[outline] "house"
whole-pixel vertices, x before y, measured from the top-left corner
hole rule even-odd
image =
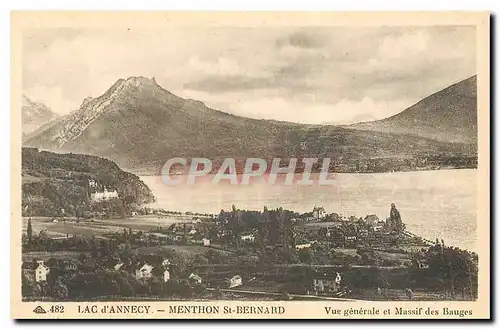
[[[148,235],[148,236],[159,241],[164,240],[170,237],[169,236],[169,235],[162,233],[154,232],[146,234]]]
[[[360,229],[359,231],[359,235],[363,237],[364,237],[368,236],[369,232],[367,229]]]
[[[379,217],[374,214],[370,214],[372,215],[367,215],[364,220],[366,225],[372,226],[379,222]]]
[[[201,284],[202,282],[202,278],[199,276],[193,273],[191,273],[188,278],[190,282],[192,282],[197,284]]]
[[[124,263],[118,263],[114,266],[114,270],[117,271],[118,271],[123,267]]]
[[[63,267],[65,271],[73,272],[78,270],[78,264],[73,261],[67,261],[65,262]]]
[[[38,282],[43,282],[47,281],[47,275],[49,274],[50,270],[44,263],[44,261],[37,261],[38,266],[36,267],[35,272],[35,281]]]
[[[340,291],[341,276],[337,272],[334,276],[329,275],[325,275],[313,277],[312,282],[313,290],[314,294],[320,294],[335,293]]]
[[[104,187],[103,192],[96,192],[91,194],[91,199],[94,201],[101,201],[108,200],[116,198],[118,198],[118,193],[116,190],[110,191],[108,191],[106,187]]]
[[[372,227],[374,232],[378,232],[382,230],[383,228],[383,226],[379,225],[375,226]]]
[[[193,225],[194,224],[198,224],[201,223],[201,219],[196,217],[195,216],[192,220]]]
[[[176,234],[173,238],[174,241],[181,241],[184,237],[184,235],[182,234]]]
[[[54,223],[58,223],[59,222],[58,219],[53,219],[52,222]]]
[[[242,241],[249,242],[254,242],[255,240],[255,236],[252,234],[244,234],[246,235],[241,235],[240,238]]]
[[[307,243],[309,242],[305,243],[296,244],[295,249],[298,250],[309,248],[311,248],[311,243]]]
[[[170,279],[170,272],[167,270],[166,269],[163,273],[163,282],[168,282]]]
[[[210,239],[204,238],[202,240],[203,246],[207,247],[210,246]]]
[[[171,264],[169,260],[168,259],[164,259],[162,262],[162,266],[165,267],[170,265]]]
[[[315,205],[312,212],[314,217],[319,220],[320,219],[322,219],[326,217],[326,212],[324,208],[322,207],[316,207]]]
[[[190,244],[202,245],[203,243],[201,239],[198,239],[192,238],[187,241]]]
[[[228,288],[232,288],[243,285],[242,284],[242,277],[239,275],[235,275],[226,281]]]
[[[193,228],[194,229],[191,229],[188,233],[188,235],[195,235],[198,231],[197,230]]]
[[[340,285],[342,279],[340,273],[337,272],[335,278],[335,283],[336,283]]]
[[[139,279],[148,279],[152,277],[152,272],[153,266],[149,265],[150,264],[145,263],[140,269],[136,270],[136,278]]]
[[[132,218],[133,217],[138,215],[138,212],[136,211],[132,211],[131,214]]]

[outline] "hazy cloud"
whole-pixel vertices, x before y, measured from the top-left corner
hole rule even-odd
[[[78,108],[86,96],[99,96],[117,80],[131,76],[154,77],[159,84],[182,97],[198,99],[210,106],[226,112],[253,117],[313,123],[344,123],[362,120],[383,118],[399,112],[427,95],[476,74],[475,27],[436,26],[432,27],[340,27],[291,29],[287,28],[227,28],[219,27],[160,30],[87,30],[61,29],[27,31],[24,37],[23,69],[23,88],[26,95],[35,101],[42,101],[58,113],[65,113]]]

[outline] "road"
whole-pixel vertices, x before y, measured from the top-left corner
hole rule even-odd
[[[226,292],[234,293],[249,294],[255,295],[270,296],[283,297],[284,295],[283,293],[267,292],[261,291],[257,291],[230,289],[219,289],[219,291]],[[358,300],[336,297],[309,295],[289,294],[287,295],[293,298],[300,298],[315,299],[324,300],[347,301],[356,301]],[[207,290],[212,291],[216,291],[216,288],[207,288]]]
[[[305,264],[299,263],[297,264],[274,264],[263,266],[253,266],[256,268],[268,269],[269,268],[288,268],[301,267],[324,268],[329,268],[340,269],[345,267],[341,265],[321,264]],[[404,266],[385,266],[363,265],[352,265],[348,268],[372,268],[392,270],[393,269],[404,268]],[[202,264],[197,267],[211,267],[215,268],[220,267],[228,267],[228,264]]]

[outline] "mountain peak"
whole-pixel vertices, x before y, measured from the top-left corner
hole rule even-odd
[[[21,104],[25,105],[29,105],[29,104],[33,103],[27,96],[23,94],[23,103]]]
[[[351,128],[384,132],[411,134],[426,138],[430,138],[442,141],[464,143],[477,143],[477,92],[476,90],[477,76],[475,75],[451,85],[423,99],[401,112],[391,117],[381,120],[369,122],[358,123],[350,126]]]
[[[51,120],[56,118],[58,115],[51,111],[45,104],[38,102],[34,102],[27,97],[27,96],[23,94],[22,105],[21,109],[22,113],[22,122],[23,124],[22,129],[24,134],[28,134],[34,131],[43,125]]]
[[[157,84],[154,78],[154,77],[150,79],[142,76],[132,76],[123,81],[125,85],[138,87],[142,85],[143,86],[157,86]]]

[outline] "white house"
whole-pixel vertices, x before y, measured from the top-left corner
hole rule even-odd
[[[118,263],[114,266],[114,270],[119,271],[124,264],[125,263]]]
[[[199,276],[193,273],[191,273],[188,278],[190,280],[198,284],[201,284],[202,282],[202,278]]]
[[[38,266],[37,267],[35,271],[35,278],[36,282],[42,282],[47,281],[47,275],[49,274],[50,270],[44,263],[44,261],[37,261]]]
[[[242,277],[240,275],[236,275],[232,277],[227,281],[228,285],[228,288],[232,288],[243,285],[242,284]]]
[[[322,207],[316,207],[316,205],[313,209],[313,216],[317,219],[322,219],[326,217],[326,212],[324,208]]]
[[[118,198],[118,193],[116,190],[110,191],[108,191],[106,187],[104,187],[103,192],[96,192],[91,194],[91,199],[94,201],[100,201],[107,200],[115,198]]]
[[[377,225],[378,226],[373,226],[373,228],[374,232],[378,232],[382,230],[383,228],[383,226]]]
[[[254,242],[255,240],[255,236],[252,234],[247,234],[245,235],[241,235],[240,238],[242,241],[250,242]]]
[[[149,265],[150,264],[145,263],[140,269],[136,270],[136,278],[139,279],[148,279],[152,277],[152,272],[153,266]]]
[[[341,274],[337,272],[336,274],[335,281],[336,284],[340,284],[342,279],[340,275]]]
[[[195,235],[198,231],[196,229],[192,229],[187,233],[190,235]]]
[[[204,238],[202,240],[203,246],[207,247],[210,246],[210,239]]]
[[[168,259],[164,259],[162,262],[162,266],[164,266],[165,267],[170,265],[170,261]]]
[[[311,248],[311,243],[303,243],[299,244],[296,244],[295,249],[298,250],[304,249],[307,248]]]
[[[170,272],[167,270],[165,270],[163,274],[163,280],[164,282],[168,282],[170,279]]]
[[[337,283],[338,274],[338,272],[336,276],[318,276],[312,279],[313,290],[315,294],[334,293],[339,291],[340,289],[340,283]]]

